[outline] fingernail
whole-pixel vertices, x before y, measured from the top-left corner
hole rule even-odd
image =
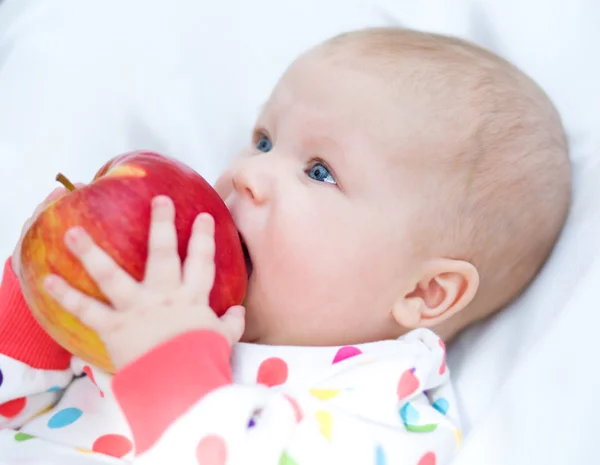
[[[241,316],[239,317],[244,316],[245,312],[245,307],[241,306],[235,306],[230,310],[235,314],[233,315]]]
[[[202,213],[198,214],[192,226],[193,230],[196,231],[199,227],[200,229],[203,225],[207,224],[207,217],[211,216],[206,213]]]
[[[65,237],[66,241],[71,244],[76,244],[84,237],[85,233],[83,229],[79,227],[75,227],[70,229],[66,232]]]
[[[56,277],[52,275],[48,275],[44,280],[44,286],[46,290],[51,291],[55,288],[57,281]]]
[[[200,220],[204,222],[204,223],[208,223],[212,221],[213,219],[212,215],[208,213],[204,212],[204,213],[199,214]]]
[[[169,197],[165,196],[157,196],[152,199],[152,206],[155,208],[160,208],[165,207],[170,205],[170,201]]]

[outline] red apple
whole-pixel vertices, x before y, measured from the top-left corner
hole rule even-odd
[[[244,255],[238,232],[224,202],[208,183],[197,173],[183,163],[155,153],[138,151],[115,157],[102,167],[89,185],[77,189],[61,175],[56,178],[69,188],[65,195],[47,206],[27,232],[22,242],[20,278],[25,298],[34,316],[55,340],[73,354],[94,365],[109,372],[115,371],[109,356],[97,334],[66,311],[45,292],[42,282],[49,273],[57,273],[74,287],[89,295],[109,303],[93,281],[64,245],[64,234],[70,227],[83,226],[98,244],[125,270],[140,282],[143,278],[147,254],[151,199],[158,195],[168,195],[175,203],[179,253],[181,260],[185,259],[192,223],[200,212],[209,212],[215,218],[216,266],[215,284],[210,295],[210,305],[219,317],[231,306],[242,303],[247,285],[247,272]]]

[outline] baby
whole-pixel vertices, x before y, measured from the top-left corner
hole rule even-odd
[[[207,306],[214,273],[213,219],[203,214],[196,219],[185,264],[177,258],[173,202],[162,196],[153,201],[148,264],[144,281],[139,284],[116,266],[81,228],[72,229],[64,239],[114,305],[112,309],[77,292],[56,276],[49,276],[46,290],[76,316],[99,332],[118,370],[114,378],[63,351],[36,324],[24,304],[17,281],[19,249],[6,265],[0,298],[0,424],[0,458],[50,457],[58,463],[134,463],[304,465],[340,463],[438,465],[450,462],[460,445],[460,425],[445,363],[444,344],[461,330],[505,307],[527,287],[547,259],[565,222],[570,201],[570,169],[566,142],[560,119],[546,95],[525,75],[497,56],[456,38],[389,28],[358,31],[335,37],[298,58],[285,73],[259,115],[249,144],[216,183],[246,244],[251,264],[245,307],[234,307],[219,320]]]

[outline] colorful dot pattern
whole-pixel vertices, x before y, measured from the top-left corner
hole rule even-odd
[[[310,394],[318,399],[323,400],[329,400],[337,396],[341,393],[341,390],[337,389],[310,389],[309,392]]]
[[[277,357],[273,357],[265,360],[261,363],[258,369],[256,380],[257,383],[271,387],[281,385],[287,381],[289,369],[287,363],[282,359]]]
[[[436,456],[434,452],[427,452],[427,453],[423,455],[420,459],[418,463],[418,465],[436,465],[437,460]]]
[[[446,351],[445,344],[442,339],[438,340],[439,345],[443,351],[443,359],[438,372],[441,376],[442,375],[446,372]]]
[[[284,394],[284,398],[288,401],[292,408],[294,412],[296,422],[298,423],[302,420],[303,416],[303,412],[298,403],[293,397]]]
[[[134,447],[133,442],[124,435],[116,434],[105,434],[96,438],[88,449],[77,448],[78,451],[88,453],[98,453],[118,458],[122,458],[133,451]],[[85,413],[83,409],[73,406],[60,409],[55,411],[52,405],[34,414],[31,418],[37,418],[49,413],[50,417],[45,423],[49,430],[59,431],[71,427],[79,428],[78,423]],[[11,419],[16,417],[26,409],[28,399],[24,397],[13,399],[0,405],[0,417]],[[97,384],[92,367],[85,365],[82,371],[97,389],[99,397],[104,397],[104,394]],[[16,432],[13,438],[16,443],[23,443],[35,438],[34,435],[21,432]],[[0,388],[6,382],[6,371],[0,370]],[[62,390],[61,386],[55,385],[46,389],[45,392],[57,392]]]
[[[413,368],[403,372],[398,382],[397,387],[397,395],[399,400],[405,399],[409,397],[416,392],[419,388],[420,384],[418,379],[415,375],[416,370]]]
[[[26,407],[27,400],[24,396],[4,403],[0,405],[0,416],[10,419],[17,417]]]
[[[83,372],[85,373],[92,383],[98,390],[101,397],[104,397],[104,393],[99,387],[95,379],[94,374],[90,366],[87,365],[83,367]]]
[[[323,410],[316,412],[315,416],[320,426],[320,431],[323,436],[330,442],[332,438],[333,418],[330,412]]]
[[[344,346],[337,351],[332,363],[335,364],[356,356],[361,355],[362,351],[358,348],[353,346]]]
[[[93,442],[92,451],[118,458],[122,458],[133,450],[133,444],[127,437],[116,434],[108,434],[100,437]]]
[[[402,419],[404,424],[408,427],[412,425],[417,425],[419,421],[420,416],[418,410],[410,403],[406,403],[400,410],[400,415]]]
[[[419,366],[400,371],[397,375],[395,390],[399,417],[408,431],[418,433],[431,432],[437,430],[438,424],[421,424],[420,410],[411,401],[412,396],[423,392],[422,379],[428,379],[429,373],[419,373]],[[323,407],[310,415],[311,421],[317,422],[319,434],[327,441],[333,444],[336,440],[335,432],[337,419],[328,408],[328,402],[337,402],[342,392],[354,389],[354,386],[343,386],[334,388],[321,387],[310,389],[308,393],[315,400],[321,402]],[[197,464],[202,465],[225,465],[228,459],[227,444],[225,438],[215,434],[210,434],[199,439],[195,450]],[[290,375],[290,366],[282,357],[270,357],[263,360],[258,366],[255,379],[256,383],[270,387],[280,386],[287,383]],[[102,454],[120,459],[133,452],[135,446],[130,439],[121,434],[105,434],[98,437],[92,444],[90,449],[78,449],[82,452]],[[47,421],[47,428],[54,430],[60,430],[75,426],[84,413],[83,409],[73,406],[55,411]],[[0,416],[7,418],[14,418],[26,408],[27,398],[17,398],[0,405]],[[335,365],[363,355],[363,350],[354,346],[345,346],[338,349],[328,363]],[[373,444],[373,461],[376,465],[388,465],[388,460],[384,444]],[[300,403],[293,397],[283,394],[294,413],[296,422],[301,422],[305,417]],[[446,397],[436,397],[430,405],[442,415],[446,415],[450,408],[450,403]],[[435,451],[429,451],[421,455],[416,465],[437,465],[437,457]],[[98,395],[104,399],[105,394],[99,386],[92,368],[86,365],[81,370],[98,390]],[[294,458],[286,452],[280,456],[279,465],[298,465]],[[36,436],[16,431],[13,441],[21,443],[31,440]],[[441,363],[437,369],[437,374],[442,375],[446,372],[446,359],[444,351]],[[261,411],[257,412],[247,423],[247,428],[255,428]],[[456,436],[457,445],[461,442],[460,431],[456,429],[451,432]],[[51,386],[46,392],[54,392],[62,390],[61,386]],[[5,380],[5,374],[0,369],[0,387]],[[439,346],[444,350],[444,344],[440,339]]]
[[[384,449],[381,445],[377,445],[375,449],[375,465],[386,465],[387,461]]]
[[[47,426],[51,429],[55,429],[64,428],[72,424],[76,421],[83,415],[83,411],[77,408],[72,407],[63,409],[54,414],[48,421]]]
[[[442,397],[440,397],[433,402],[432,406],[438,411],[444,415],[446,415],[449,409],[449,404],[448,400]]]
[[[196,450],[196,458],[199,465],[225,465],[227,460],[227,451],[225,441],[220,437],[216,435],[208,435],[199,441]]]
[[[298,465],[298,463],[290,456],[286,453],[283,453],[279,461],[278,465]]]
[[[14,439],[15,441],[19,442],[23,442],[34,438],[34,436],[24,433],[19,432],[15,434]]]

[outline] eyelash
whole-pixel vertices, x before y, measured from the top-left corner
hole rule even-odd
[[[337,176],[335,172],[330,166],[327,162],[320,158],[316,157],[309,160],[303,172],[307,175],[314,166],[316,164],[320,164],[324,166],[328,171],[331,175],[335,181],[335,183],[329,183],[323,182],[339,189],[340,187],[339,182]],[[252,139],[252,143],[255,150],[257,150],[256,145],[261,138],[262,137],[267,137],[273,146],[273,141],[268,133],[265,129],[261,128],[254,131]]]
[[[314,180],[312,181],[328,184],[332,186],[338,187],[339,186],[338,182],[337,177],[333,169],[325,161],[320,158],[313,158],[308,162],[304,171],[308,175],[311,170],[316,164],[320,164],[328,171],[335,182],[333,183],[322,181],[317,181],[310,178],[308,179]]]
[[[253,133],[252,140],[252,144],[254,148],[262,136],[265,137],[271,141],[272,143],[272,140],[269,134],[266,130],[261,128],[262,129],[255,129]]]

